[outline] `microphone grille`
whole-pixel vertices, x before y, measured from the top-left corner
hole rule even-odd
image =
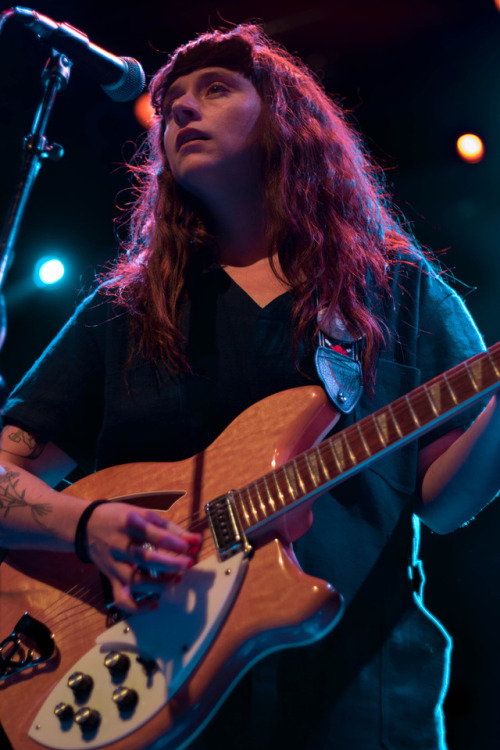
[[[107,95],[116,102],[125,102],[130,101],[138,97],[142,92],[146,85],[146,77],[143,69],[139,62],[133,58],[121,57],[120,60],[123,63],[124,69],[123,75],[118,82],[110,85],[103,85],[102,88]]]

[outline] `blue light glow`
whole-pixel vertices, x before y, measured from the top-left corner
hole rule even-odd
[[[48,257],[44,257],[39,260],[35,266],[34,277],[35,284],[40,287],[43,287],[55,284],[63,278],[65,271],[64,266],[60,259]]]

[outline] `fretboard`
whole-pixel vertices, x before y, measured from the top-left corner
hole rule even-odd
[[[500,385],[500,341],[486,351],[469,359],[350,426],[235,492],[233,498],[245,532],[265,524],[277,515],[333,487],[385,455],[433,429],[454,415],[494,392]]]

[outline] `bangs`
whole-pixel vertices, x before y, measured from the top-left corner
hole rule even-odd
[[[239,72],[252,80],[254,69],[252,40],[244,38],[240,29],[235,34],[231,32],[223,33],[219,31],[203,34],[195,40],[179,48],[164,67],[159,70],[152,80],[150,88],[151,94],[151,102],[156,111],[160,111],[165,94],[173,82],[178,78],[199,69],[209,67],[220,67]]]

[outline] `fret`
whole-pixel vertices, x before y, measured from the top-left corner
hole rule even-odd
[[[351,446],[348,440],[347,436],[345,432],[341,432],[340,435],[347,449],[347,453],[352,464],[356,465],[357,462],[356,457],[352,450]]]
[[[433,412],[436,416],[440,416],[440,412],[437,407],[436,405],[430,389],[425,385],[424,386],[424,390],[426,394],[430,404]]]
[[[306,487],[299,470],[297,467],[296,459],[295,458],[292,460],[295,470],[302,493],[305,494],[307,491]]]
[[[254,517],[255,521],[259,521],[259,515],[257,510],[253,502],[252,497],[250,493],[250,486],[247,486],[247,492],[249,499],[250,504],[251,512]]]
[[[276,472],[273,472],[273,476],[277,491],[279,500],[282,506],[286,508],[286,504],[285,499],[278,482]]]
[[[444,373],[442,377],[444,381],[447,386],[450,393],[453,401],[456,406],[459,402],[457,397],[452,388],[446,375],[446,373]]]
[[[247,488],[243,488],[243,489],[239,494],[240,502],[247,526],[250,526],[251,522],[251,519],[247,509],[245,506],[243,499],[243,490],[247,492],[248,495],[248,491]]]
[[[306,463],[310,474],[312,483],[313,483],[314,487],[318,487],[322,483],[319,475],[319,469],[317,453],[316,451],[308,456],[305,456]]]
[[[444,382],[442,378],[438,378],[437,380],[431,382],[430,384],[424,385],[424,389],[428,392],[429,400],[434,413],[436,416],[440,416],[449,410],[456,401],[454,397],[450,404],[449,398],[449,394],[454,395],[450,388],[449,383],[442,383]]]
[[[271,507],[272,513],[274,513],[276,509],[274,500],[270,491],[269,488],[266,476],[264,475],[262,478],[265,484],[267,496],[267,502],[270,507]]]
[[[243,527],[245,527],[246,520],[244,517],[244,511],[243,506],[241,500],[241,491],[234,491],[232,494],[233,503],[235,512]]]
[[[362,443],[365,451],[368,456],[372,456],[372,452],[366,440],[362,429],[358,421],[356,424],[357,430],[361,438]]]
[[[500,379],[500,371],[495,362],[493,358],[489,352],[488,353],[488,358],[494,371],[497,378]]]
[[[317,448],[316,453],[317,457],[319,461],[323,474],[327,481],[330,479],[330,474],[326,465],[323,459],[322,452],[318,449]]]
[[[397,419],[394,414],[393,409],[391,404],[387,405],[387,409],[389,412],[396,428],[399,438],[403,438],[404,434],[401,428]]]
[[[408,395],[404,395],[406,396],[404,397],[412,417],[417,427],[420,427],[421,425],[420,421],[414,409],[410,399],[409,399]]]
[[[385,448],[388,443],[388,433],[387,424],[385,418],[385,412],[380,416],[384,418],[385,430],[387,437],[384,435],[384,431],[379,423],[379,419],[372,414],[371,417],[372,421],[374,424],[380,441]]]
[[[262,499],[260,491],[257,482],[256,483],[255,481],[254,486],[256,490],[258,498],[258,503],[264,517],[267,517],[267,510],[265,505]]]
[[[475,390],[478,393],[481,389],[477,382],[473,372],[467,363],[468,362],[464,362],[464,366]]]
[[[343,455],[339,455],[340,440],[336,439],[332,439],[327,443],[330,448],[335,460],[339,474],[343,473],[344,469],[344,464]]]
[[[295,500],[298,493],[294,474],[290,480],[289,469],[286,465],[282,467],[282,470],[286,480],[288,492],[292,499]]]

